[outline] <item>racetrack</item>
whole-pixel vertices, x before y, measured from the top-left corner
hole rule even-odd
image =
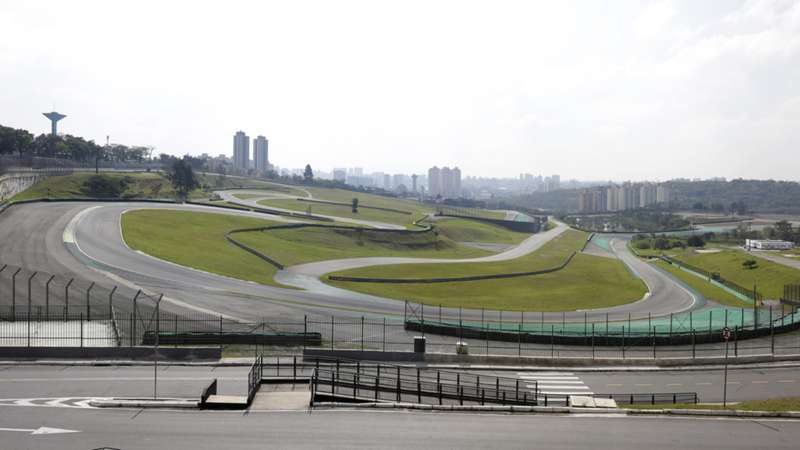
[[[131,250],[123,241],[120,229],[120,215],[127,210],[141,208],[174,209],[240,215],[287,222],[294,221],[285,217],[245,211],[225,210],[210,207],[151,203],[117,203],[72,202],[17,205],[0,215],[0,246],[3,262],[49,273],[73,276],[103,284],[119,284],[127,287],[127,293],[140,289],[163,294],[174,310],[192,309],[211,312],[242,320],[296,318],[306,315],[331,316],[402,316],[403,302],[338,289],[321,283],[317,278],[327,272],[368,265],[427,262],[444,263],[452,260],[401,258],[360,258],[312,263],[287,268],[275,278],[280,282],[306,289],[298,290],[266,286],[187,268]],[[643,300],[618,307],[584,312],[545,313],[544,321],[583,321],[586,313],[591,320],[616,320],[662,315],[700,307],[702,303],[667,275],[630,254],[623,240],[613,240],[613,250],[628,267],[645,281],[651,292]],[[531,237],[512,249],[487,257],[461,261],[494,261],[515,258],[535,250],[567,228],[563,224],[553,229]],[[464,310],[464,318],[477,318],[481,312]],[[444,310],[443,315],[455,314],[456,310]],[[387,224],[369,223],[379,227]]]

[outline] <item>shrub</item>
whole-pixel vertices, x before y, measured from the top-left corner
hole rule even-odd
[[[125,190],[130,182],[130,178],[127,177],[115,179],[106,175],[91,175],[83,184],[82,190],[88,194],[95,197],[119,197]]]

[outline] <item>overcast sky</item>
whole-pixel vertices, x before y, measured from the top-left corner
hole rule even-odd
[[[50,124],[40,113],[54,109],[69,116],[60,123],[60,131],[104,142],[107,134],[114,143],[155,146],[158,153],[232,153],[232,134],[241,128],[252,137],[262,133],[270,139],[270,161],[283,167],[364,167],[366,171],[421,172],[433,165],[459,165],[465,175],[515,176],[524,171],[588,180],[658,179],[717,176],[800,180],[800,1],[585,1],[465,2],[409,1],[321,2],[35,1],[0,0],[0,124],[47,133]]]

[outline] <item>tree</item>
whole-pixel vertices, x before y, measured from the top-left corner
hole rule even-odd
[[[697,248],[705,246],[705,242],[701,236],[697,235],[691,235],[687,240],[687,242],[688,246]]]
[[[670,248],[670,245],[669,240],[663,237],[660,237],[655,240],[654,244],[654,248],[658,250],[666,250]]]
[[[199,187],[199,183],[196,177],[190,162],[184,159],[175,159],[168,170],[168,178],[171,182],[180,199],[184,202],[190,191]]]
[[[303,178],[304,178],[305,182],[309,183],[313,182],[314,175],[311,167],[308,163],[305,167]]]
[[[354,213],[358,213],[359,199],[356,197],[352,199],[352,212]]]
[[[750,270],[757,268],[757,261],[753,259],[749,259],[742,262],[743,269],[744,268]]]

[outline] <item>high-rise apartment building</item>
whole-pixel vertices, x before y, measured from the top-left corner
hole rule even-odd
[[[579,193],[579,211],[588,213],[597,212],[614,212],[647,207],[659,204],[669,203],[670,193],[668,186],[651,183],[639,183],[635,184],[627,182],[620,185],[613,185],[590,189],[585,189]]]
[[[234,135],[233,142],[233,163],[235,169],[246,170],[249,168],[249,138],[243,131],[239,131]]]
[[[428,194],[430,197],[453,198],[457,198],[461,196],[461,173],[460,169],[456,167],[452,169],[448,167],[439,168],[435,166],[429,169],[428,174]]]
[[[268,148],[268,140],[263,136],[259,135],[256,139],[253,140],[253,157],[255,170],[259,172],[265,172],[269,169]]]

